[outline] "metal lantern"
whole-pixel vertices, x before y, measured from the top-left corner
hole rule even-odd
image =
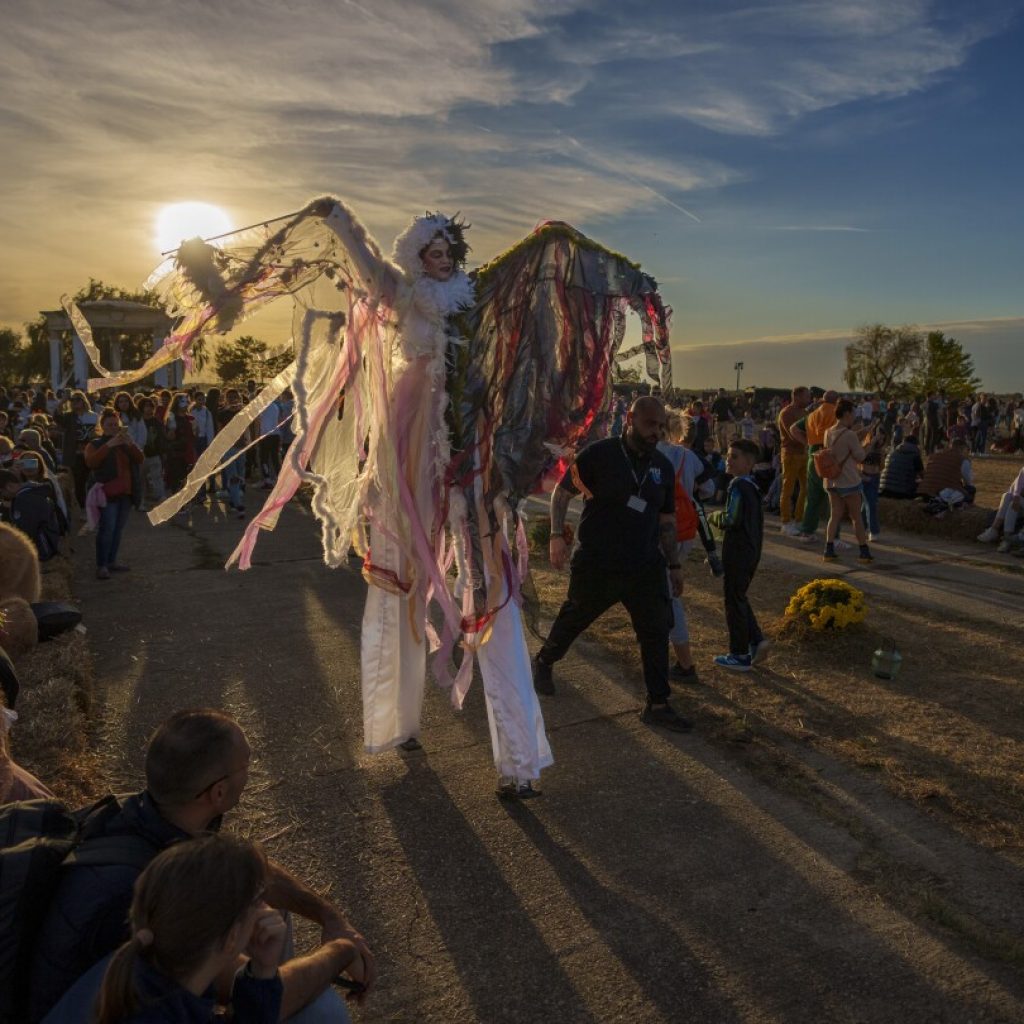
[[[890,637],[874,653],[872,659],[872,668],[875,676],[880,679],[893,680],[899,673],[903,658],[898,651],[894,640]]]

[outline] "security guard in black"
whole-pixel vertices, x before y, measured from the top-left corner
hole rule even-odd
[[[647,397],[638,399],[630,410],[625,437],[598,441],[583,450],[552,496],[550,559],[556,569],[565,564],[565,545],[560,533],[570,495],[583,493],[584,507],[578,531],[579,546],[572,559],[568,593],[543,646],[534,659],[534,683],[540,693],[554,694],[551,666],[563,658],[576,637],[613,605],[621,603],[627,609],[639,643],[647,698],[641,720],[676,731],[687,731],[692,725],[668,704],[668,635],[673,619],[668,580],[681,587],[680,565],[666,565],[666,554],[675,553],[675,476],[670,462],[655,448],[665,425],[665,409],[657,399]]]
[[[559,485],[570,493],[584,495],[584,506],[578,529],[579,546],[573,557],[573,567],[602,569],[611,572],[631,572],[657,564],[664,568],[664,559],[659,543],[659,515],[674,515],[674,470],[666,457],[656,450],[649,453],[636,452],[621,438],[610,438],[593,443],[582,451]]]

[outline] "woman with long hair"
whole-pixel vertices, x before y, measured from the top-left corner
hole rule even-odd
[[[830,514],[826,534],[825,561],[837,561],[835,543],[842,520],[849,519],[853,526],[859,546],[859,562],[867,564],[873,561],[868,544],[868,538],[861,512],[864,497],[860,467],[867,455],[861,442],[869,427],[854,432],[855,406],[851,400],[843,398],[836,403],[836,423],[825,432],[825,445],[840,468],[837,476],[823,480],[830,505]]]
[[[98,522],[96,538],[97,579],[109,580],[111,571],[122,571],[128,568],[117,560],[122,534],[128,519],[137,477],[132,467],[141,466],[144,459],[143,451],[136,446],[115,409],[105,409],[99,418],[98,433],[87,444],[83,453],[84,464],[90,470],[94,481],[90,494],[98,488],[103,492],[104,503],[98,509]],[[86,499],[87,506],[92,499]]]
[[[262,900],[268,867],[263,852],[250,841],[219,834],[178,843],[157,856],[136,880],[130,914],[132,938],[117,950],[106,970],[93,1018],[96,1024],[164,1024],[213,1020],[216,1009],[215,982],[230,973],[243,955],[249,960],[235,976],[229,1000],[236,1020],[252,1024],[278,1021],[283,991],[278,969],[287,935],[284,920]]]

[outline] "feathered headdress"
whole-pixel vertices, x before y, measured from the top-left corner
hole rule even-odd
[[[395,239],[392,259],[406,275],[414,279],[423,273],[421,253],[437,237],[443,237],[449,244],[452,258],[457,268],[463,268],[470,249],[465,240],[465,231],[471,226],[459,219],[459,213],[449,219],[440,213],[428,212],[422,217],[414,218],[409,227]]]

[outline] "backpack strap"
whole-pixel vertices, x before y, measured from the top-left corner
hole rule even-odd
[[[129,834],[84,840],[62,863],[66,866],[127,866],[137,868],[141,873],[156,856],[161,851],[142,836]]]

